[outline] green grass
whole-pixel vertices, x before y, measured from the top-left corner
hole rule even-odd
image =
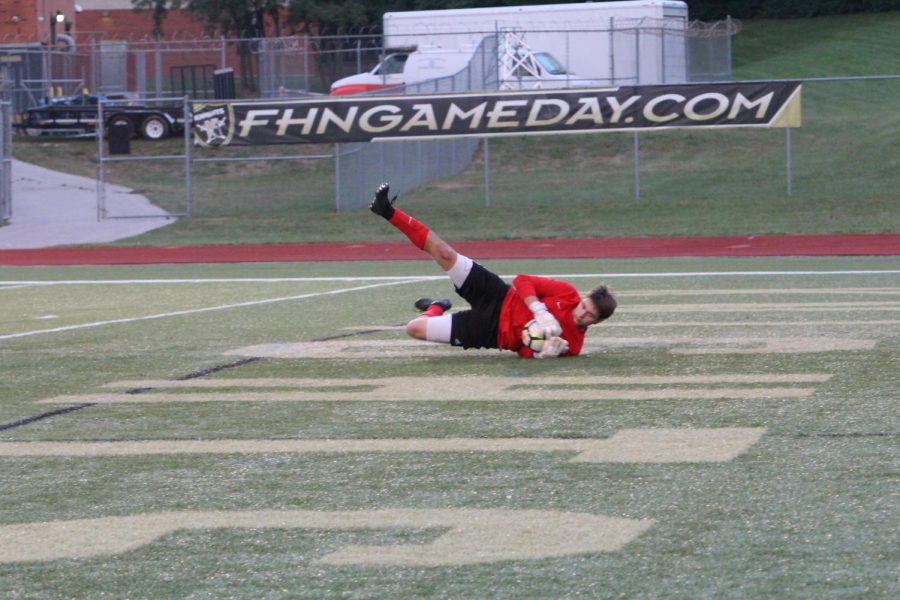
[[[890,12],[801,19],[746,21],[742,30],[733,40],[733,66],[735,79],[896,75],[900,73],[900,58],[896,52],[897,42],[896,29],[900,13]]]
[[[627,428],[766,428],[762,438],[728,463],[570,463],[571,452],[331,453],[196,454],[111,457],[0,457],[0,526],[174,511],[367,511],[391,509],[485,509],[562,511],[656,521],[648,530],[616,552],[440,567],[319,565],[314,560],[353,544],[427,545],[443,533],[441,528],[328,529],[263,528],[178,530],[125,552],[93,557],[0,564],[0,597],[9,598],[584,598],[896,598],[896,463],[900,279],[892,258],[773,258],[588,261],[497,261],[487,265],[500,272],[597,273],[618,292],[622,307],[610,322],[588,332],[596,348],[578,359],[528,361],[504,353],[428,355],[426,343],[400,357],[382,359],[380,343],[404,339],[397,326],[412,316],[412,298],[449,292],[446,280],[422,280],[335,295],[325,293],[384,281],[361,278],[435,276],[431,262],[0,268],[0,366],[0,426],[72,404],[38,402],[65,394],[110,393],[113,381],[178,378],[242,358],[226,352],[245,346],[329,339],[354,351],[326,357],[269,358],[198,377],[195,381],[282,378],[340,379],[360,394],[389,377],[407,377],[419,396],[412,401],[325,401],[328,385],[309,386],[313,401],[184,402],[97,405],[0,431],[0,447],[9,442],[258,439],[605,438]],[[829,374],[828,381],[782,386],[815,388],[808,397],[739,399],[573,400],[566,395],[589,377]],[[525,390],[539,387],[545,377],[563,378],[569,385],[548,387],[543,401],[454,401],[473,375],[517,378]],[[788,352],[742,353],[743,343],[793,339]],[[618,385],[597,390],[735,387],[723,384]],[[819,351],[826,343],[867,341],[857,350]],[[121,322],[13,338],[9,335],[112,321]],[[172,313],[255,301],[259,304],[178,315]],[[458,378],[453,387],[435,388],[437,375]],[[600,276],[572,279],[583,289]],[[675,353],[676,348],[705,349],[700,355]],[[103,280],[158,280],[114,285]],[[77,283],[37,286],[32,281]],[[307,298],[260,303],[303,294]]]
[[[485,207],[483,154],[465,172],[405,195],[401,204],[449,239],[821,233],[900,231],[900,133],[900,118],[891,99],[900,96],[900,80],[808,82],[803,91],[803,127],[793,131],[793,195],[787,196],[785,130],[677,131],[647,133],[641,136],[641,195],[635,200],[631,133],[493,139],[490,143],[490,207]],[[333,160],[313,161],[219,163],[195,166],[193,217],[120,244],[261,243],[397,239],[394,231],[361,212],[335,213]],[[734,79],[746,79],[899,74],[900,39],[894,34],[900,25],[900,11],[875,15],[852,15],[804,20],[748,22],[734,40]],[[182,161],[109,164],[108,178],[133,188],[174,213],[186,209]],[[15,140],[16,157],[71,172],[95,177],[96,142]],[[293,146],[194,151],[198,157],[331,153],[332,147]],[[172,140],[164,144],[133,143],[135,155],[180,154],[184,142]]]

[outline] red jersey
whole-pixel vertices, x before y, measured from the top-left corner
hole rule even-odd
[[[573,310],[582,300],[575,287],[566,282],[542,277],[519,274],[514,278],[512,285],[505,298],[500,312],[497,343],[498,348],[512,350],[524,357],[533,357],[532,351],[522,344],[521,333],[527,323],[535,317],[523,300],[527,296],[535,296],[546,305],[549,312],[555,316],[562,328],[562,337],[569,343],[569,349],[566,355],[575,356],[581,352],[586,331],[578,328],[574,323]]]

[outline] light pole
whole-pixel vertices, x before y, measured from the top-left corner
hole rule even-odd
[[[50,16],[50,34],[51,32],[49,52],[47,53],[48,69],[49,97],[56,96],[53,84],[53,71],[54,67],[53,60],[53,55],[56,50],[57,34],[57,25],[65,27],[65,16],[60,10]]]
[[[65,15],[61,11],[57,11],[55,15],[51,15],[50,21],[51,35],[51,47],[55,47],[56,43],[56,36],[57,26],[60,25],[64,26],[65,20]]]

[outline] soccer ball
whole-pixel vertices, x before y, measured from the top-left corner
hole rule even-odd
[[[545,340],[536,320],[530,320],[525,326],[522,331],[521,336],[523,344],[535,353],[540,353],[543,347]]]

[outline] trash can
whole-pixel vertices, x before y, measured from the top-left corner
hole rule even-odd
[[[213,75],[214,83],[214,88],[215,98],[220,99],[234,99],[236,96],[234,74],[233,68],[223,68],[215,70]]]
[[[110,124],[108,135],[108,147],[110,155],[125,155],[130,154],[130,149],[131,127],[129,123],[119,120]]]

